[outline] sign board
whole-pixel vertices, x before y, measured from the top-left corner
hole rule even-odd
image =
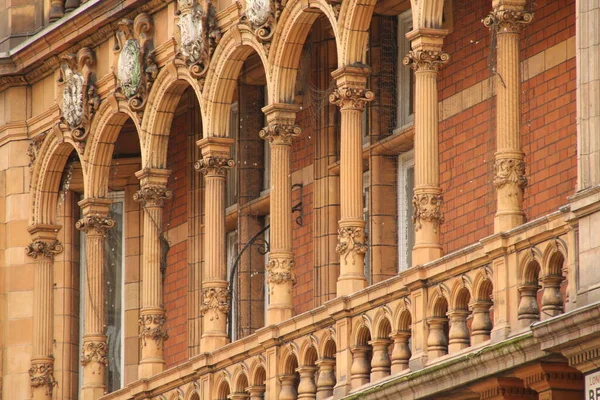
[[[585,376],[585,391],[586,395],[585,400],[600,400],[600,371],[598,371]]]

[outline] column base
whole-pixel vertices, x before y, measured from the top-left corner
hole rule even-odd
[[[409,360],[409,365],[408,363],[409,368],[411,371],[415,371],[423,369],[426,365],[428,360],[428,358],[427,354],[422,351],[418,351],[413,354]]]
[[[494,221],[494,232],[496,233],[508,231],[519,226],[523,224],[525,219],[523,213],[503,213],[497,212]]]
[[[440,258],[443,254],[441,245],[423,245],[414,247],[412,253],[412,266],[422,265]]]
[[[211,335],[203,335],[201,339],[200,346],[200,352],[211,352],[217,350],[230,343],[230,339],[226,336],[216,335],[215,336]]]
[[[138,374],[139,378],[148,378],[164,371],[165,365],[165,361],[161,358],[146,358],[148,359],[141,360],[138,369]]]
[[[277,305],[270,305],[267,310],[267,325],[274,325],[282,322],[292,318],[293,316],[293,308],[288,306],[282,306],[278,307]]]
[[[103,385],[97,386],[87,385],[85,385],[82,387],[80,399],[83,400],[96,400],[100,398],[105,395],[105,388]]]
[[[346,296],[361,290],[367,287],[367,281],[363,274],[358,276],[352,275],[348,275],[344,276],[339,276],[336,287],[337,292],[337,296]]]

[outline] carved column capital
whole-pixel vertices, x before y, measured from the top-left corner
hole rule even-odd
[[[273,285],[279,285],[290,282],[292,285],[296,283],[296,278],[294,270],[295,268],[295,262],[292,256],[278,255],[273,255],[270,259],[268,265],[266,266],[267,274],[267,280],[269,284],[271,294],[273,294]]]
[[[148,185],[143,187],[133,195],[134,201],[142,203],[145,206],[163,207],[165,200],[171,199],[173,194],[171,190],[163,186],[157,185]]]
[[[194,166],[196,170],[206,175],[211,176],[220,176],[225,177],[227,169],[234,167],[235,161],[227,155],[228,156],[206,156],[196,162]]]
[[[85,341],[82,347],[81,358],[81,365],[85,367],[90,364],[98,364],[99,370],[108,365],[107,355],[108,353],[108,345],[104,339],[104,341],[100,340],[101,341]]]
[[[46,259],[52,261],[54,260],[54,256],[61,253],[64,249],[62,244],[57,240],[49,241],[39,240],[35,240],[26,247],[26,255],[35,259]]]
[[[421,230],[423,221],[432,222],[435,230],[444,222],[444,217],[441,208],[443,201],[443,195],[436,193],[415,193],[412,200],[413,206],[413,213],[412,220],[416,231]]]
[[[87,234],[90,233],[94,233],[99,234],[105,236],[108,230],[112,229],[115,225],[115,221],[111,218],[107,216],[91,215],[87,215],[81,219],[76,222],[76,228],[82,231]]]
[[[529,24],[533,19],[533,13],[528,12],[521,9],[495,9],[483,19],[483,22],[486,27],[496,30],[497,33],[520,33],[523,27]]]
[[[403,60],[403,64],[409,67],[417,72],[422,71],[438,72],[442,65],[446,64],[450,58],[448,54],[439,50],[421,49],[416,50],[411,50],[407,56]]]
[[[356,110],[360,111],[364,110],[366,103],[374,100],[375,96],[373,92],[369,89],[344,86],[336,88],[330,95],[329,98],[330,103],[334,104],[340,107],[341,110]]]
[[[525,175],[525,163],[522,158],[514,157],[509,158],[499,158],[495,160],[494,166],[495,174],[493,182],[496,188],[501,188],[508,184],[513,185],[523,189],[527,186],[527,179]]]
[[[53,359],[32,359],[32,365],[29,370],[30,384],[33,389],[45,387],[45,394],[52,397],[53,389],[57,384],[56,380],[53,373]]]
[[[336,247],[336,252],[347,261],[348,256],[352,256],[352,264],[354,265],[356,261],[355,259],[357,254],[364,254],[368,251],[367,239],[368,241],[367,235],[363,227],[359,226],[341,226],[338,230],[338,243]]]
[[[142,339],[142,345],[146,346],[148,340],[153,340],[156,344],[157,348],[162,348],[163,343],[169,338],[169,336],[164,326],[166,322],[166,318],[164,314],[160,313],[154,314],[141,314],[138,320],[138,324],[140,327],[140,331],[139,338]]]
[[[211,321],[216,319],[218,320],[220,314],[227,314],[230,309],[230,303],[231,297],[230,290],[226,287],[209,287],[203,289],[202,298],[202,304],[200,307],[200,311],[203,316],[210,314],[209,318]]]
[[[262,139],[267,140],[272,144],[279,145],[286,145],[290,146],[294,138],[300,135],[301,129],[298,125],[288,124],[273,123],[270,124],[259,132],[259,135]]]

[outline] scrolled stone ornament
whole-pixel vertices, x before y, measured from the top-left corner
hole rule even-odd
[[[520,32],[524,26],[532,22],[534,14],[530,12],[522,10],[494,10],[483,19],[483,24],[490,29],[494,29],[499,33],[520,33]]]
[[[407,56],[403,60],[403,64],[416,71],[427,71],[438,72],[442,65],[446,64],[450,58],[448,54],[441,51],[433,50],[411,50]]]
[[[267,140],[271,143],[289,145],[291,145],[294,138],[300,135],[301,131],[300,127],[296,125],[276,124],[270,124],[270,125],[262,129],[259,133],[260,138]]]
[[[235,161],[227,156],[207,156],[195,162],[194,166],[196,170],[206,175],[215,175],[226,176],[226,170],[235,166]]]
[[[226,314],[230,311],[230,304],[231,296],[228,288],[217,287],[203,288],[202,300],[202,304],[200,308],[200,311],[203,316],[210,312],[209,318],[211,321],[219,319],[219,313]]]
[[[438,226],[444,222],[443,212],[441,210],[441,206],[443,202],[443,196],[440,194],[420,193],[414,195],[412,200],[413,208],[414,209],[412,219],[415,231],[422,229],[422,221],[433,222],[435,231],[437,231]]]
[[[282,0],[246,0],[246,8],[239,21],[244,24],[248,24],[254,31],[255,35],[265,48],[267,55],[270,49],[271,41],[273,37],[278,20],[283,8]]]
[[[523,189],[527,186],[527,179],[525,175],[525,163],[523,160],[515,158],[503,158],[495,160],[494,166],[495,174],[493,182],[496,188],[501,188],[509,184],[517,186]]]
[[[76,228],[84,232],[84,233],[95,232],[104,236],[106,235],[107,231],[113,228],[115,224],[114,220],[106,216],[89,215],[91,216],[86,216],[76,222]]]
[[[334,104],[340,107],[341,110],[352,109],[361,111],[364,110],[366,103],[373,101],[375,97],[374,93],[370,90],[362,88],[344,87],[338,87],[330,94],[329,99],[330,103]]]
[[[35,259],[42,258],[50,260],[54,259],[55,255],[60,254],[64,249],[62,244],[58,240],[50,241],[36,240],[28,245],[25,250],[26,250],[26,255]]]
[[[105,342],[101,342],[91,341],[89,342],[85,342],[82,347],[81,364],[84,368],[85,367],[90,364],[98,364],[99,372],[102,366],[107,366],[108,364],[107,356],[108,352],[108,344]]]
[[[147,340],[153,340],[156,344],[157,348],[161,348],[163,344],[169,337],[168,333],[165,328],[166,318],[164,314],[146,314],[139,317],[138,323],[140,327],[140,332],[139,337],[142,341],[143,346],[147,346]]]
[[[294,271],[295,267],[295,261],[291,258],[271,258],[266,266],[267,276],[267,281],[270,287],[270,293],[273,294],[274,286],[289,282],[293,285],[297,282]]]
[[[354,266],[356,262],[355,258],[357,254],[365,254],[368,249],[366,233],[362,227],[347,226],[338,228],[338,243],[336,246],[336,252],[342,256],[346,262],[349,255],[352,255],[352,263]]]
[[[53,388],[58,384],[54,376],[53,363],[44,362],[42,363],[35,363],[30,367],[29,371],[30,381],[30,387],[35,388],[45,387],[46,389],[45,394],[51,396],[53,392]]]
[[[133,200],[142,203],[146,206],[156,206],[160,207],[164,206],[165,200],[171,199],[173,195],[172,191],[163,186],[155,185],[148,185],[143,187],[133,195]]]

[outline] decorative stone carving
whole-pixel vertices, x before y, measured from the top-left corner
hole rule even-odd
[[[244,12],[240,18],[240,23],[248,25],[253,29],[256,36],[263,45],[268,56],[272,39],[275,31],[278,20],[287,0],[246,0],[246,7]]]
[[[31,174],[32,173],[43,142],[47,134],[47,131],[41,134],[30,139],[30,142],[27,151],[27,155],[30,161],[28,166]]]
[[[352,255],[352,264],[355,265],[355,256],[358,254],[365,254],[368,249],[367,242],[367,237],[366,233],[362,227],[348,226],[350,227],[340,227],[338,230],[338,243],[336,247],[336,252],[342,256],[346,262],[349,255]]]
[[[76,222],[76,228],[82,231],[87,234],[88,232],[93,231],[98,233],[102,235],[106,235],[107,231],[111,229],[115,224],[114,220],[110,218],[105,216],[100,216],[93,215],[89,216],[86,216]]]
[[[403,60],[403,64],[416,71],[427,71],[438,72],[441,66],[448,62],[450,58],[449,54],[436,50],[411,50],[407,56]]]
[[[235,166],[235,161],[227,156],[207,156],[195,162],[195,169],[200,172],[206,175],[215,175],[226,176],[226,170]]]
[[[271,124],[263,129],[259,132],[259,135],[262,139],[267,140],[271,143],[289,145],[291,145],[294,138],[300,135],[301,131],[300,127],[296,125],[275,124]]]
[[[440,194],[420,193],[414,195],[412,201],[414,213],[413,214],[412,219],[416,232],[422,228],[422,222],[425,221],[434,223],[434,229],[437,230],[437,227],[444,222],[443,212],[441,210],[441,206],[443,202],[443,196]]]
[[[59,127],[64,131],[70,131],[72,135],[73,140],[84,143],[88,135],[93,116],[100,104],[100,98],[97,93],[95,85],[95,76],[94,71],[96,63],[94,53],[90,48],[84,47],[79,50],[77,54],[68,53],[61,57],[60,75],[58,80],[58,84],[62,89],[60,98],[61,112]]]
[[[28,245],[26,248],[26,255],[35,259],[42,258],[50,260],[53,260],[55,255],[60,254],[63,250],[63,245],[57,240],[49,242],[44,241],[40,240],[36,240]]]
[[[84,367],[90,364],[96,363],[97,364],[107,366],[108,364],[107,358],[108,350],[108,344],[105,342],[101,342],[91,341],[89,342],[84,342],[82,348],[81,365]]]
[[[177,57],[185,62],[189,69],[192,76],[201,81],[202,87],[207,72],[210,59],[214,51],[222,36],[222,34],[217,26],[216,14],[216,10],[210,1],[206,2],[206,9],[204,9],[194,0],[178,0],[178,13],[179,17],[178,24],[180,34],[179,49]]]
[[[330,94],[329,99],[330,103],[334,104],[340,107],[341,110],[348,109],[352,109],[361,111],[364,110],[366,103],[374,100],[375,96],[373,92],[367,89],[362,88],[344,87],[338,87]]]
[[[217,287],[203,288],[202,303],[200,310],[203,316],[204,315],[210,312],[210,317],[208,318],[212,321],[219,318],[219,313],[226,314],[230,311],[230,292],[228,288]]]
[[[508,184],[516,185],[521,188],[525,188],[527,185],[527,179],[525,176],[525,163],[523,160],[515,158],[503,158],[501,159],[497,159],[494,164],[495,176],[493,181],[496,188],[500,188]]]
[[[270,287],[270,293],[273,294],[274,285],[279,285],[287,282],[291,282],[293,286],[296,282],[296,278],[294,272],[295,265],[295,261],[291,258],[272,258],[266,267],[267,275],[267,281]]]
[[[171,199],[173,194],[171,190],[165,187],[156,185],[149,185],[143,187],[133,195],[133,200],[142,203],[144,206],[149,205],[147,206],[163,207],[165,200]]]
[[[117,82],[115,91],[118,96],[127,99],[132,110],[138,112],[143,111],[152,85],[158,73],[158,68],[154,59],[155,55],[152,42],[153,24],[150,16],[145,13],[141,13],[133,20],[125,18],[118,23],[115,46],[113,50],[117,55],[116,60],[115,73]]]
[[[52,396],[54,386],[56,386],[57,382],[53,374],[53,363],[49,362],[44,362],[40,363],[35,363],[31,366],[29,370],[30,382],[31,387],[34,388],[46,387],[46,395]]]
[[[138,323],[140,327],[140,332],[139,337],[142,341],[143,346],[147,346],[147,339],[155,341],[157,348],[161,348],[162,344],[169,338],[169,336],[164,326],[166,321],[166,318],[164,314],[148,314],[139,316]]]
[[[328,0],[328,2],[332,8],[333,11],[336,18],[339,18],[339,16],[341,9],[342,4],[342,0]]]
[[[523,10],[494,10],[487,16],[483,20],[484,25],[489,28],[495,30],[499,33],[519,33],[524,26],[532,22],[534,14]]]

